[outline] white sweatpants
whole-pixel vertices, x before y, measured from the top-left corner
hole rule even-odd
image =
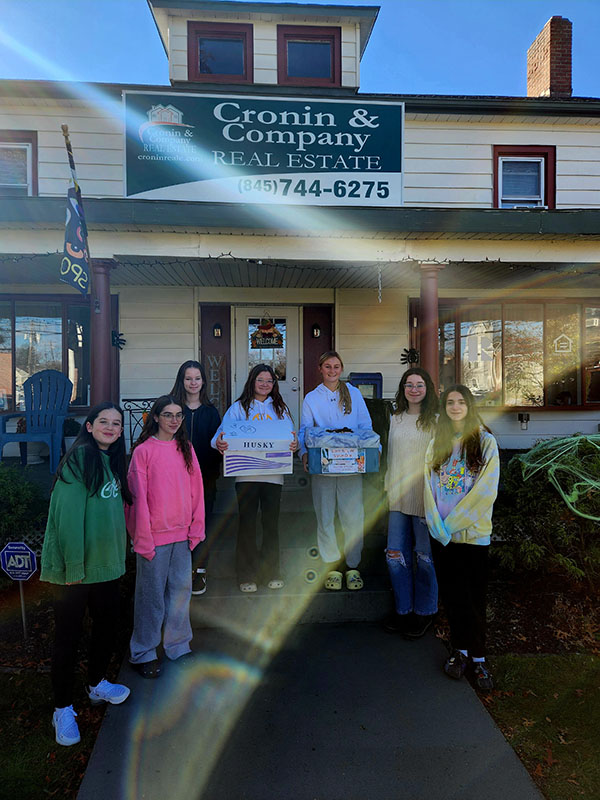
[[[357,568],[360,562],[363,542],[364,516],[362,497],[362,475],[347,475],[336,477],[329,475],[311,475],[311,482],[313,502],[318,524],[317,538],[320,555],[324,562],[331,563],[339,561],[342,557],[336,539],[334,521],[336,504],[344,535],[344,546],[346,562],[349,568]]]

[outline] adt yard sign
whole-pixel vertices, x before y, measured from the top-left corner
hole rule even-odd
[[[2,569],[8,574],[11,579],[21,581],[26,581],[35,573],[37,566],[35,553],[23,542],[12,542],[5,546],[0,554],[0,561]]]

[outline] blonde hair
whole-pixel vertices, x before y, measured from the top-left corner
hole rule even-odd
[[[352,410],[352,399],[346,382],[340,379],[338,383],[339,397],[339,405],[340,409],[344,415],[350,414]],[[328,360],[331,358],[338,358],[343,369],[344,365],[342,359],[337,351],[330,350],[323,353],[320,357],[318,363],[319,368]]]

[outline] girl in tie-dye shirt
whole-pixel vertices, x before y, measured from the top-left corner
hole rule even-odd
[[[485,690],[493,689],[493,680],[485,661],[486,607],[488,560],[493,505],[497,495],[499,472],[498,446],[495,439],[478,414],[473,396],[466,386],[456,385],[444,390],[440,404],[441,409],[435,435],[426,454],[425,481],[425,506],[427,523],[433,540],[432,548],[440,592],[450,626],[452,651],[444,666],[446,674],[459,680],[471,664],[478,687]]]

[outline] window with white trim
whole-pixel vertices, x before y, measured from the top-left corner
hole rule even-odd
[[[544,160],[540,157],[500,157],[499,162],[499,208],[534,207],[545,206],[544,199]]]
[[[4,142],[0,141],[0,195],[25,196],[31,195],[33,186],[32,175],[32,145],[28,143]]]

